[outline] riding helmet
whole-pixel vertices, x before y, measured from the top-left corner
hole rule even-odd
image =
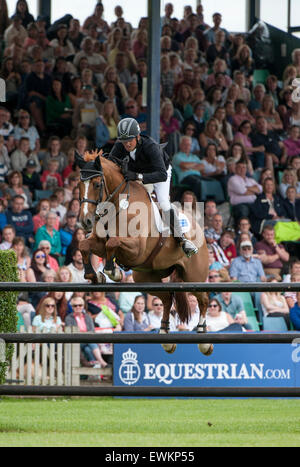
[[[140,133],[141,132],[140,127],[137,121],[133,118],[124,118],[119,122],[118,127],[118,140],[123,141],[131,140],[132,139],[137,137]]]

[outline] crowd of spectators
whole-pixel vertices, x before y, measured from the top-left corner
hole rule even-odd
[[[173,3],[167,3],[161,22],[161,81],[160,142],[165,143],[173,165],[173,194],[182,200],[203,201],[202,182],[218,181],[226,201],[218,206],[213,198],[206,200],[204,225],[210,260],[209,281],[299,281],[299,254],[283,241],[297,242],[300,237],[300,104],[292,101],[292,82],[300,73],[299,48],[293,51],[290,64],[280,77],[270,74],[264,84],[255,82],[256,64],[245,34],[232,34],[223,27],[221,13],[216,12],[211,19],[204,18],[203,6],[198,5],[196,11],[186,5],[182,19],[173,17]],[[104,6],[100,1],[83,24],[69,15],[51,25],[48,18],[40,16],[36,19],[30,14],[26,0],[18,0],[12,18],[8,17],[6,1],[1,0],[0,37],[0,77],[6,81],[6,101],[0,105],[0,249],[14,249],[17,255],[20,280],[31,282],[41,281],[85,282],[83,263],[78,244],[86,236],[79,223],[79,170],[74,163],[75,150],[82,154],[89,149],[100,148],[109,153],[117,137],[117,125],[123,117],[134,117],[146,134],[147,109],[143,102],[143,87],[147,76],[148,18],[142,17],[136,29],[125,19],[121,6],[115,8],[116,19],[110,25],[104,20]],[[75,293],[33,294],[20,296],[18,308],[25,325],[41,330],[77,324],[82,332],[102,328],[130,331],[149,331],[159,328],[163,307],[160,298],[129,293],[107,295],[98,293],[88,294]],[[251,329],[243,301],[228,293],[210,297],[208,312],[209,330],[219,330],[236,324],[243,330]],[[283,295],[264,293],[260,298],[264,315],[284,317],[288,327],[299,326],[300,297],[290,293]],[[193,316],[187,326],[172,317],[171,330],[194,329],[199,312],[194,296],[188,295]],[[98,347],[92,345],[84,350],[94,364],[107,366]],[[94,268],[102,268],[102,259],[92,258]],[[132,281],[132,275],[127,274],[123,280]]]

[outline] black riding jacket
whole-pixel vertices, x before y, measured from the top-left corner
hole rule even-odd
[[[120,142],[116,142],[111,151],[108,158],[121,160],[128,156],[129,156],[128,169],[130,171],[143,174],[143,184],[149,184],[167,181],[167,172],[169,165],[169,158],[167,154],[159,144],[154,141],[151,137],[142,134],[140,140],[137,145],[135,155],[135,160],[131,157],[129,152],[125,150],[124,145]]]

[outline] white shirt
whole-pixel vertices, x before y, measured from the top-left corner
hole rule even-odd
[[[84,274],[85,274],[84,268],[81,270],[77,269],[71,262],[71,264],[67,266],[70,271],[72,275],[72,283],[86,283],[89,281],[84,278]]]

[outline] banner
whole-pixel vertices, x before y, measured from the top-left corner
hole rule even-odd
[[[200,352],[195,344],[184,344],[178,345],[176,351],[172,354],[167,354],[159,344],[114,344],[114,386],[156,386],[218,387],[300,387],[300,343],[296,342],[292,344],[215,344],[213,354],[207,358]]]

